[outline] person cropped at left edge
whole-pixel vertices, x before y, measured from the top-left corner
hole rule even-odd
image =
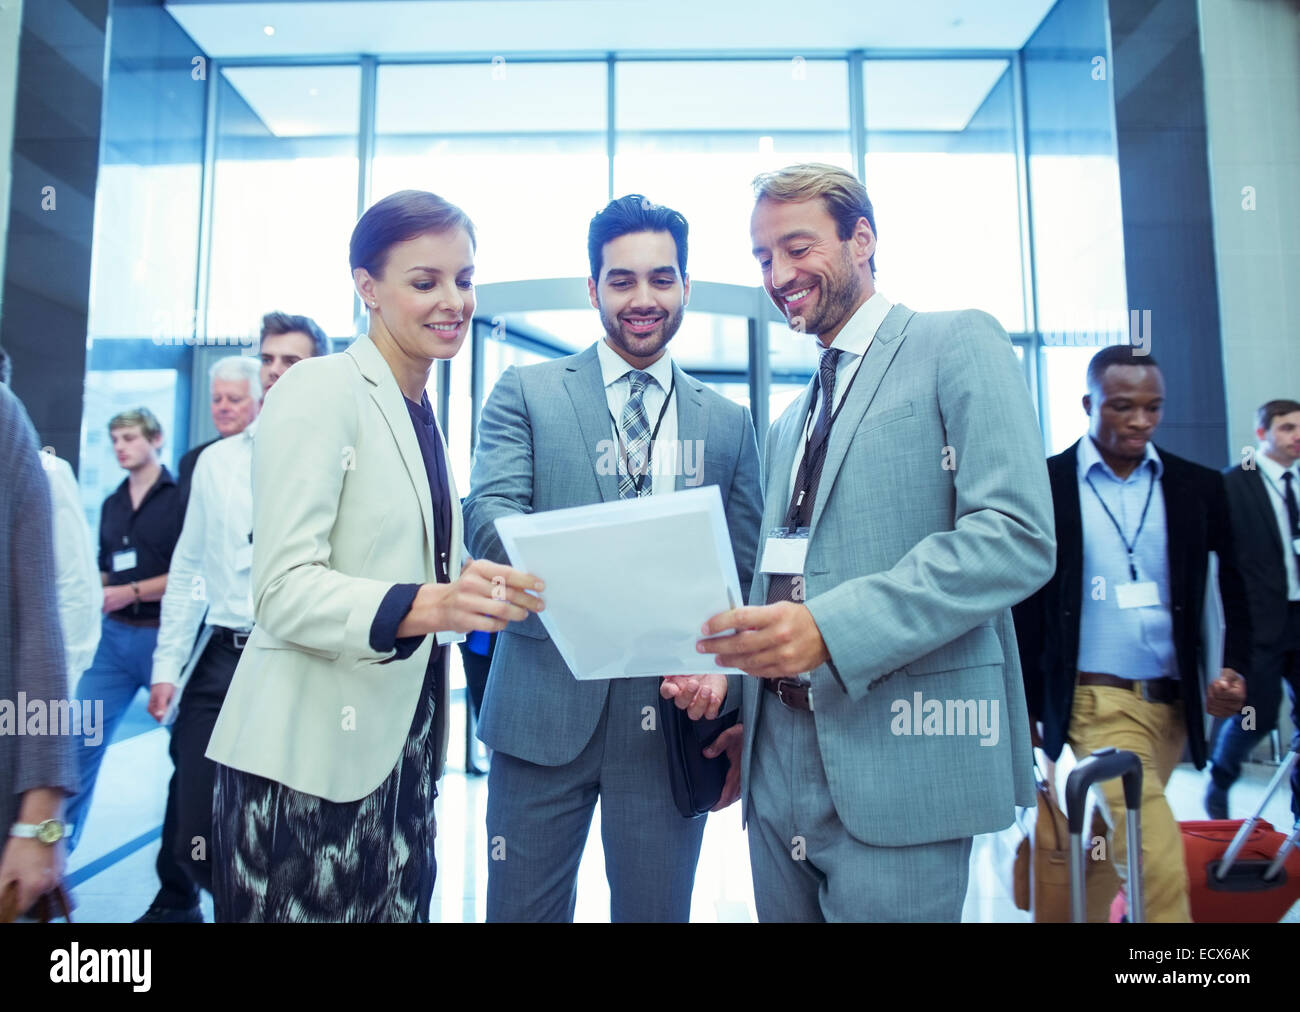
[[[100,640],[93,661],[77,685],[79,701],[103,701],[102,734],[94,746],[83,742],[77,747],[80,790],[68,803],[68,820],[72,827],[68,851],[76,848],[88,817],[100,766],[119,721],[140,688],[149,689],[159,624],[160,602],[166,587],[168,568],[182,524],[176,483],[157,457],[163,442],[163,431],[154,414],[144,407],[114,415],[108,427],[117,461],[129,475],[102,504],[99,534],[99,568],[103,585],[103,621]],[[186,881],[178,870],[178,884]]]
[[[206,753],[218,764],[213,801],[213,893],[218,921],[427,921],[435,874],[433,805],[447,740],[447,642],[470,630],[497,631],[542,609],[541,582],[500,564],[464,561],[459,500],[444,444],[425,391],[434,361],[453,358],[469,331],[473,310],[474,228],[464,212],[432,193],[403,190],[372,205],[357,224],[349,246],[354,283],[370,314],[369,332],[343,353],[302,362],[280,378],[266,398],[253,451],[253,589],[255,626],[239,661]]]
[[[12,707],[18,699],[56,701],[65,696],[66,680],[61,633],[57,619],[50,489],[41,474],[37,436],[23,406],[5,384],[0,384],[0,539],[0,569],[8,577],[0,583],[0,699]],[[63,821],[64,798],[74,790],[76,773],[69,735],[58,733],[16,733],[11,721],[0,721],[0,833],[0,897],[16,887],[19,910],[25,910],[60,881],[63,863],[63,838],[69,826]],[[13,716],[24,722],[28,715],[20,710]],[[7,578],[19,573],[21,580]]]

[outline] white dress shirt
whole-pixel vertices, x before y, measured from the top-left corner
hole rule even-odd
[[[854,314],[835,337],[831,347],[842,352],[837,363],[832,412],[837,410],[877,331],[893,304],[877,290]],[[814,430],[821,413],[822,394],[818,386],[811,415],[805,418],[804,438],[800,440],[791,467],[789,483],[783,502],[789,504],[807,443],[807,436]]]
[[[153,661],[152,684],[178,682],[204,621],[206,607],[206,625],[249,631],[254,623],[251,577],[252,549],[252,452],[257,420],[247,428],[208,447],[199,457],[193,473],[190,496],[183,527],[173,553],[165,592],[161,602],[161,622]]]
[[[677,441],[677,413],[674,405],[665,410],[665,401],[674,381],[670,355],[666,352],[644,371],[657,381],[647,385],[643,395],[643,404],[651,433],[663,410],[662,423],[652,445],[649,464],[653,495],[675,491],[677,466],[681,456]],[[619,461],[619,478],[625,468],[623,452],[627,441],[618,428],[630,394],[630,372],[634,369],[602,339],[596,344],[609,410],[612,417],[611,430],[614,451]]]
[[[1287,579],[1288,601],[1300,601],[1300,582],[1297,578],[1296,565],[1292,548],[1292,535],[1284,497],[1285,493],[1284,472],[1293,474],[1292,485],[1295,495],[1300,501],[1300,462],[1293,463],[1289,469],[1284,467],[1266,455],[1263,445],[1257,449],[1256,458],[1264,483],[1268,489],[1283,548],[1283,561]]]
[[[69,463],[54,455],[42,452],[41,461],[49,481],[52,505],[54,558],[56,575],[56,591],[70,693],[74,690],[77,681],[93,660],[98,644],[101,630],[103,591],[92,535],[81,506],[77,482]]]

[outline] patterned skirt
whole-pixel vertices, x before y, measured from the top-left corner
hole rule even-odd
[[[216,920],[232,922],[427,922],[436,870],[434,854],[436,788],[433,777],[439,747],[435,717],[435,688],[442,647],[430,658],[421,695],[401,757],[389,777],[369,795],[352,802],[337,803],[291,789],[275,781],[218,764],[213,803],[213,886]]]

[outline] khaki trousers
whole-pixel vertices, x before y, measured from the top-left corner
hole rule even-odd
[[[1170,775],[1180,759],[1187,734],[1181,704],[1146,702],[1138,691],[1104,686],[1076,686],[1068,737],[1072,750],[1080,761],[1094,750],[1111,747],[1136,753],[1143,763],[1143,788],[1141,810],[1142,866],[1146,920],[1153,922],[1190,922],[1188,883],[1181,832],[1164,794]],[[1088,882],[1088,910],[1096,911],[1113,898],[1115,882],[1127,879],[1126,812],[1121,779],[1114,779],[1099,786],[1109,806],[1113,830],[1107,851],[1111,872],[1096,864]],[[1109,889],[1110,896],[1099,895]]]

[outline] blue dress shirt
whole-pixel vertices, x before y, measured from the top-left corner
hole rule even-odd
[[[1161,483],[1163,465],[1153,445],[1148,442],[1144,460],[1123,480],[1102,459],[1090,436],[1081,439],[1078,454],[1078,480],[1083,536],[1083,587],[1077,670],[1110,674],[1131,679],[1178,677],[1172,626],[1165,503]],[[1155,582],[1160,606],[1120,609],[1115,588],[1133,582],[1127,541],[1133,549],[1132,561],[1139,582]],[[1150,495],[1144,522],[1141,515]]]

